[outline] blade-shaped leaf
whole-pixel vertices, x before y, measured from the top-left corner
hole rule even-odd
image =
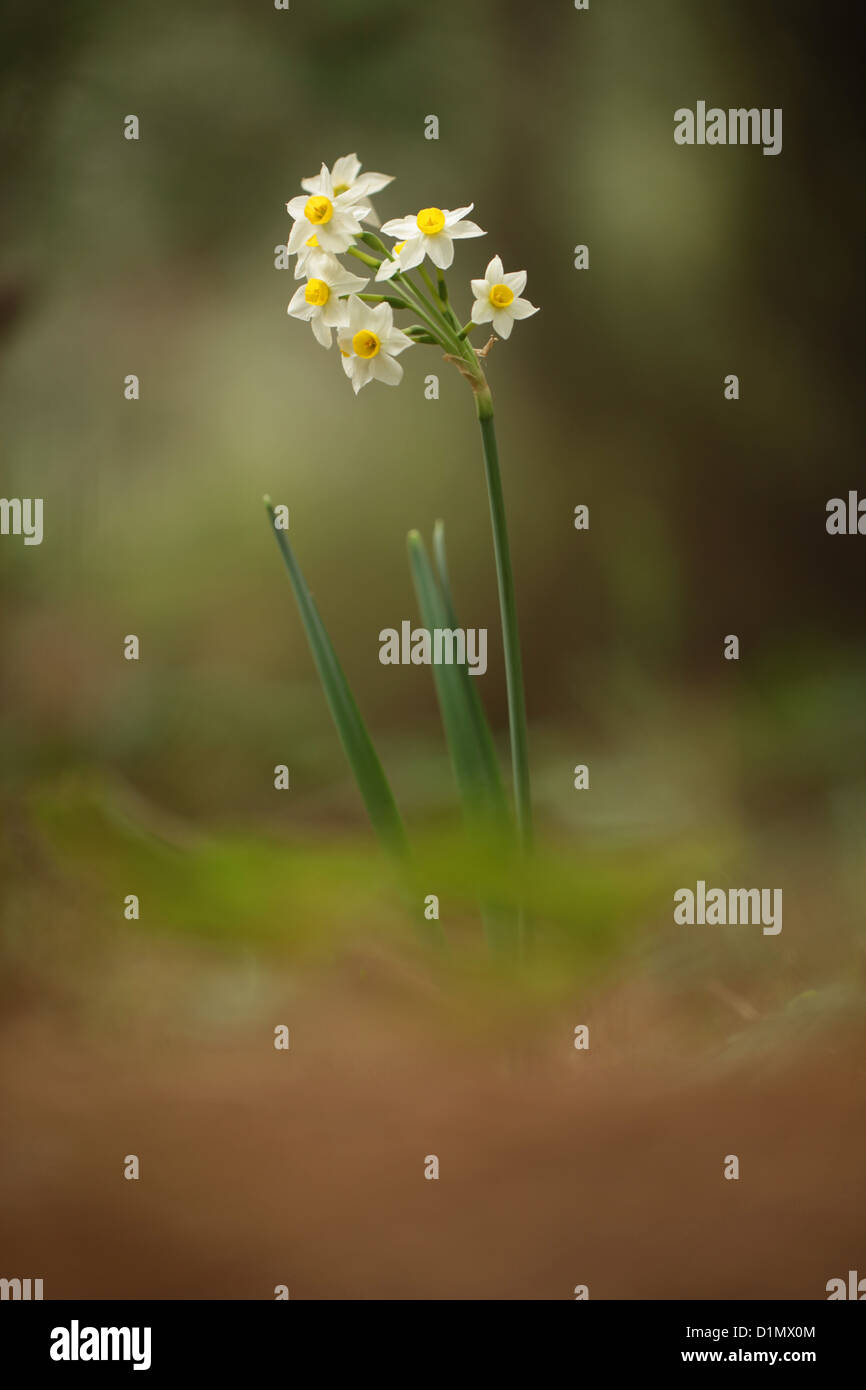
[[[473,820],[481,819],[489,808],[488,786],[474,719],[463,683],[461,668],[453,664],[433,663],[432,670],[456,782],[467,812]],[[448,612],[420,535],[415,531],[409,533],[408,544],[411,572],[423,624],[431,634],[437,629],[443,630],[450,627]]]
[[[495,752],[477,692],[472,689],[472,679],[465,668],[451,664],[434,664],[432,670],[452,765],[468,825],[472,834],[503,848],[513,833],[507,805],[495,760]],[[423,624],[431,633],[437,628],[455,628],[457,624],[450,596],[446,599],[433,571],[420,535],[414,530],[408,537],[410,564]],[[512,912],[494,910],[488,901],[481,905],[485,933],[492,948],[512,950],[517,940],[517,923]],[[444,539],[439,546],[444,560]]]
[[[495,746],[480,696],[477,681],[470,676],[467,667],[458,667],[461,682],[475,730],[479,762],[488,787],[490,801],[508,821],[509,817],[505,792]],[[444,523],[439,519],[434,525],[433,540],[434,559],[448,626],[454,628],[459,626],[450,586],[445,543]]]
[[[374,828],[388,850],[401,856],[406,852],[405,831],[389,784],[363,719],[285,532],[276,526],[276,518],[270,499],[264,499],[273,531],[286,565],[315,662],[335,725]]]

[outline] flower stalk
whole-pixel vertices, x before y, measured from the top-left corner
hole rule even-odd
[[[481,433],[493,537],[503,641],[516,815],[521,849],[526,853],[531,849],[533,837],[525,695],[515,591],[504,497],[495,428],[492,396],[486,384],[484,389],[475,393],[476,407]]]

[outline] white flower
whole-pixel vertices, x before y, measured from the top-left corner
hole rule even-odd
[[[501,338],[506,339],[510,336],[514,320],[526,318],[539,311],[527,299],[519,298],[526,284],[527,271],[504,273],[502,259],[497,255],[488,263],[484,279],[472,279],[471,286],[475,299],[471,315],[472,321],[477,324],[490,323]]]
[[[369,207],[353,198],[351,192],[335,193],[331,177],[324,164],[319,175],[320,190],[308,197],[302,194],[287,203],[287,210],[295,221],[288,240],[289,254],[297,253],[311,235],[316,235],[321,250],[332,253],[345,252],[361,229],[361,221],[370,211]]]
[[[413,344],[412,340],[393,325],[393,312],[391,306],[385,303],[370,307],[354,295],[349,300],[348,324],[337,334],[345,373],[352,382],[355,394],[374,378],[392,385],[398,384],[403,376],[402,366],[395,360],[397,355]]]
[[[367,277],[360,277],[347,271],[333,255],[319,251],[307,262],[309,275],[306,285],[298,288],[288,307],[288,313],[301,320],[310,322],[314,336],[326,349],[332,346],[332,328],[340,329],[348,323],[348,302],[339,298],[360,290],[367,284]]]
[[[330,177],[334,195],[351,194],[353,201],[366,200],[373,194],[382,190],[393,180],[393,176],[370,172],[362,174],[360,162],[355,153],[338,158],[330,172]],[[322,173],[302,180],[302,188],[312,194],[327,193],[327,189],[322,186]],[[377,227],[380,222],[370,206],[363,220]]]
[[[298,249],[297,258],[294,278],[299,280],[304,278],[310,273],[308,269],[310,260],[318,255],[329,254],[322,251],[317,237],[314,232]]]
[[[422,209],[415,217],[411,216],[386,222],[382,228],[383,233],[404,239],[396,259],[383,262],[376,276],[377,280],[390,279],[397,271],[413,269],[429,256],[434,265],[443,270],[451,266],[454,256],[453,240],[486,235],[484,231],[473,222],[463,220],[465,214],[471,211],[475,204],[451,211],[433,207]]]

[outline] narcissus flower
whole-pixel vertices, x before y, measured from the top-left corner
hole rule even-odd
[[[519,297],[526,285],[527,271],[504,273],[502,259],[497,255],[489,262],[483,279],[472,279],[471,286],[475,300],[470,317],[475,324],[491,323],[497,334],[505,340],[509,337],[515,320],[528,317],[538,312],[538,308],[525,299]]]
[[[298,249],[296,265],[294,278],[299,280],[305,278],[308,273],[308,267],[310,259],[318,255],[331,253],[323,253],[315,232]]]
[[[387,384],[398,385],[403,375],[403,367],[395,360],[396,356],[412,344],[412,340],[404,333],[394,327],[392,307],[385,303],[370,307],[354,295],[348,300],[348,323],[338,331],[338,343],[341,351],[343,367],[352,384],[356,395],[370,380],[377,379]]]
[[[350,194],[353,201],[367,201],[370,196],[382,190],[392,181],[394,176],[371,172],[361,173],[362,166],[355,153],[337,159],[332,169],[327,171],[327,165],[322,168],[329,173],[334,196]],[[302,188],[311,194],[327,194],[327,188],[323,186],[322,173],[302,180]],[[379,222],[372,208],[368,207],[367,215],[362,219],[377,227]]]
[[[321,250],[332,253],[345,252],[361,229],[361,220],[370,213],[369,207],[352,196],[351,190],[336,194],[330,173],[323,163],[319,178],[319,191],[309,195],[302,194],[287,203],[287,210],[295,222],[287,242],[290,255],[298,252],[311,236],[315,235]]]
[[[435,266],[443,270],[451,266],[454,256],[453,240],[486,235],[484,231],[473,222],[464,220],[464,215],[473,209],[474,204],[451,211],[432,207],[423,209],[416,215],[386,222],[382,228],[383,233],[403,239],[403,244],[395,259],[383,262],[376,275],[377,280],[387,280],[399,271],[409,270],[417,266],[428,256]]]
[[[301,320],[310,322],[314,336],[326,349],[332,345],[332,329],[343,327],[348,321],[348,302],[340,297],[359,291],[367,284],[367,277],[361,277],[348,272],[333,255],[319,252],[307,262],[308,276],[306,285],[298,288],[288,307],[288,313]]]

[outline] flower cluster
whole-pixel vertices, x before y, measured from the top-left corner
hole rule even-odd
[[[437,344],[469,375],[479,372],[477,353],[467,339],[477,325],[489,324],[500,338],[509,338],[514,321],[537,313],[537,308],[521,296],[528,278],[525,271],[506,273],[499,255],[489,260],[484,277],[470,281],[474,300],[469,321],[463,327],[453,309],[443,273],[454,263],[454,241],[487,235],[467,214],[473,211],[473,204],[453,210],[427,207],[415,214],[385,222],[379,231],[394,241],[390,248],[372,228],[380,226],[369,198],[391,184],[393,176],[363,171],[355,154],[340,157],[330,170],[324,163],[318,175],[302,179],[303,193],[286,203],[292,222],[287,251],[296,256],[295,279],[303,280],[288,306],[289,314],[308,323],[321,346],[331,348],[335,330],[343,366],[356,394],[372,379],[396,386],[404,373],[396,356],[415,343]],[[394,325],[394,311],[409,311],[419,320],[403,331]],[[337,257],[348,253],[370,271],[366,276],[353,273]],[[428,260],[436,272],[435,284],[424,263]]]

